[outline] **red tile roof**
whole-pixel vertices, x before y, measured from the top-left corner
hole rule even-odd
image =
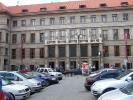
[[[49,3],[39,4],[27,5],[23,5],[11,6],[7,7],[0,3],[0,10],[2,9],[9,10],[10,13],[15,14],[22,13],[23,8],[24,9],[28,9],[28,12],[39,12],[40,10],[40,8],[47,8],[47,11],[52,11],[59,10],[60,5],[61,6],[65,6],[67,10],[68,9],[79,9],[79,5],[86,5],[86,8],[99,8],[99,5],[102,3],[106,3],[107,7],[116,7],[121,6],[121,2],[128,2],[129,5],[133,5],[133,0],[83,0],[79,1],[73,1],[65,2]]]

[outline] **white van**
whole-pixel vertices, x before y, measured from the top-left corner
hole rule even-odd
[[[41,83],[34,79],[30,78],[22,73],[15,71],[8,71],[10,72],[6,71],[0,71],[0,76],[2,76],[2,77],[7,79],[14,83],[15,84],[19,84],[27,86],[31,89],[31,92],[36,92],[36,91],[41,89],[42,88]]]
[[[54,76],[58,78],[59,80],[63,80],[62,79],[63,76],[61,72],[56,72],[50,68],[39,68],[38,67],[37,72],[48,74],[52,76]]]

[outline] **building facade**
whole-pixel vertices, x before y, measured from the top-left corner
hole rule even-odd
[[[132,67],[133,59],[133,18],[133,11],[132,13],[133,7],[133,2],[130,0],[122,1],[124,0],[117,0],[117,2],[113,4],[110,0],[103,2],[102,3],[100,0],[78,1],[58,3],[40,4],[35,5],[19,6],[19,5],[11,7],[7,7],[0,3],[1,8],[0,13],[0,66],[1,70],[5,69],[6,70],[16,70],[16,66],[19,66],[20,64],[24,64],[28,66],[33,70],[36,66],[41,67],[50,67],[54,68],[62,66],[64,69],[75,68],[79,67],[83,62],[87,62],[88,64],[95,65],[97,69],[104,67],[108,67],[114,65],[117,67],[121,67],[127,62],[130,67]]]

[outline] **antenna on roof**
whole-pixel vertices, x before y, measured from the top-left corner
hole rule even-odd
[[[19,6],[19,2],[21,1],[18,0],[17,2],[17,6]]]

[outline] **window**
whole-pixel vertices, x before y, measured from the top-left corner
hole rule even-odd
[[[13,27],[17,27],[17,21],[15,19],[13,22]]]
[[[107,7],[107,4],[106,3],[102,3],[101,2],[100,7]]]
[[[87,30],[85,29],[80,29],[80,37],[79,38],[83,40],[87,40]]]
[[[130,36],[129,29],[124,29],[124,39],[130,39]]]
[[[92,45],[91,48],[93,58],[94,57],[98,56],[99,48],[97,45]]]
[[[43,43],[44,41],[44,33],[40,33],[40,42]]]
[[[25,43],[26,41],[26,34],[21,34],[22,42]]]
[[[59,9],[62,10],[66,9],[66,7],[64,6],[60,6]]]
[[[23,48],[22,51],[22,57],[24,60],[25,56],[25,48]]]
[[[96,22],[96,15],[91,15],[91,22]]]
[[[71,16],[70,19],[70,23],[73,24],[75,23],[75,16]]]
[[[65,57],[65,46],[61,46],[63,45],[59,46],[59,57]]]
[[[16,43],[17,41],[17,36],[18,35],[14,34],[12,36],[12,43]]]
[[[41,13],[42,12],[44,12],[48,9],[46,8],[40,8]]]
[[[112,21],[114,22],[118,21],[118,15],[116,14],[112,14]]]
[[[10,22],[9,18],[8,20],[7,18],[7,26],[9,26]]]
[[[88,57],[88,53],[87,55],[88,51],[88,46],[86,45],[80,45],[80,56],[83,57]]]
[[[62,24],[66,23],[65,22],[65,17],[60,17],[59,23]]]
[[[123,16],[123,21],[128,21],[128,13],[124,13]]]
[[[119,50],[119,46],[115,45],[114,48],[114,56],[120,56]]]
[[[107,15],[101,15],[101,18],[102,22],[107,22]]]
[[[28,9],[22,9],[23,14],[24,13],[28,12]]]
[[[30,58],[35,58],[35,48],[30,48]]]
[[[80,23],[86,23],[86,16],[80,16]]]
[[[128,2],[121,2],[121,6],[128,6],[129,5]]]
[[[31,42],[31,43],[35,43],[35,33],[32,33],[31,36],[31,40],[30,38]]]
[[[2,32],[0,32],[0,42],[2,42]]]
[[[43,19],[40,19],[40,24],[41,26],[45,25],[45,18],[41,18]]]
[[[131,56],[131,47],[132,46],[128,45],[126,47],[127,51],[126,49],[127,53],[127,56]]]
[[[98,38],[97,34],[97,30],[95,29],[91,29],[91,39],[93,40]]]
[[[71,29],[70,32],[70,40],[74,40],[78,37],[76,37],[76,33],[75,29]]]
[[[69,56],[72,57],[76,57],[76,51],[77,53],[76,45],[70,45],[69,50]]]
[[[26,26],[26,20],[21,20],[21,26]]]
[[[49,38],[49,40],[55,40],[56,38],[56,36],[55,31],[50,31]]]
[[[8,43],[8,33],[6,33],[6,43]]]
[[[16,59],[16,49],[12,49],[12,59]]]
[[[44,48],[40,48],[40,58],[44,58]]]
[[[102,39],[104,40],[108,40],[108,31],[106,30],[102,30]]]
[[[55,18],[50,18],[50,25],[54,25],[55,23]]]
[[[5,48],[5,54],[7,57],[8,53],[8,48]]]
[[[48,46],[48,57],[55,57],[55,46]]]
[[[86,8],[86,5],[79,5],[79,8]]]
[[[35,19],[31,19],[31,22],[30,22],[32,26],[35,26],[36,22],[36,20]]]
[[[114,40],[118,40],[119,39],[118,34],[118,29],[114,29],[113,32],[113,38]]]
[[[66,37],[66,31],[64,30],[60,30],[59,33],[59,40],[64,40]]]
[[[109,53],[108,46],[104,46],[103,49],[103,55],[104,57],[108,57],[109,55]]]

